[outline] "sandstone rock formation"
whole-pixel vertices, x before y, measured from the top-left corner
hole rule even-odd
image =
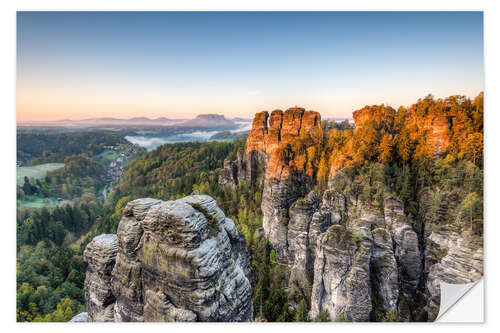
[[[440,301],[440,282],[444,282],[452,284],[461,284],[474,282],[480,279],[483,274],[483,249],[471,245],[464,237],[453,231],[446,228],[444,228],[436,232],[431,232],[427,240],[428,244],[426,248],[425,261],[428,273],[426,287],[426,295],[428,300],[426,308],[427,311],[432,317],[438,314]]]
[[[340,318],[350,321],[368,321],[389,314],[386,320],[425,318],[421,311],[424,303],[429,319],[439,306],[439,282],[460,283],[471,282],[482,276],[482,250],[467,245],[463,237],[430,232],[425,220],[412,221],[406,216],[404,204],[399,198],[387,194],[376,203],[364,201],[359,194],[359,180],[345,176],[344,169],[353,164],[353,156],[339,154],[331,159],[328,187],[320,199],[314,190],[314,174],[307,162],[306,155],[296,154],[292,160],[284,151],[302,131],[311,131],[320,126],[321,117],[318,113],[300,108],[291,108],[283,112],[279,110],[257,113],[247,140],[245,153],[240,151],[236,161],[225,161],[219,182],[224,185],[235,185],[244,180],[251,184],[262,184],[263,233],[277,253],[281,264],[288,265],[290,272],[288,283],[289,304],[294,307],[298,298],[304,298],[309,302],[311,319],[326,309],[332,319]],[[430,132],[431,146],[438,157],[448,149],[453,116],[446,114],[428,114],[416,116],[417,110],[408,110],[408,124]],[[366,107],[353,113],[355,124],[354,134],[363,132],[367,122],[374,122],[376,127],[393,127],[396,113],[391,107]],[[344,190],[335,189],[334,178],[343,180]]]
[[[370,252],[371,246],[370,242],[363,239],[352,230],[340,225],[334,225],[318,238],[314,271],[314,282],[311,301],[311,316],[314,317],[324,310],[328,310],[331,318],[345,317],[348,321],[368,321],[371,310],[370,287]]]
[[[225,162],[221,177],[218,183],[235,185],[244,180],[251,184],[255,184],[259,175],[259,169],[265,170],[265,175],[266,181],[272,179],[286,179],[293,171],[295,164],[289,165],[290,161],[286,161],[279,153],[279,149],[284,147],[291,142],[293,138],[299,135],[301,130],[309,131],[314,128],[320,126],[321,118],[320,113],[313,111],[306,111],[302,108],[295,107],[288,109],[284,112],[280,110],[273,110],[269,116],[269,111],[263,111],[256,114],[253,121],[252,128],[249,133],[246,143],[245,153],[241,152],[233,163]],[[233,178],[234,174],[238,175]]]
[[[247,277],[250,271],[249,259],[243,234],[237,230],[232,220],[227,218],[217,206],[215,200],[205,195],[192,195],[175,201],[163,201],[151,199],[139,199],[129,202],[125,208],[116,235],[99,235],[87,246],[84,256],[89,265],[85,283],[85,290],[88,314],[88,321],[252,321],[251,285]]]
[[[304,171],[303,165],[298,166],[297,161],[289,161],[280,153],[280,149],[290,143],[293,138],[299,135],[302,130],[309,131],[320,126],[320,114],[313,111],[306,111],[302,108],[290,108],[283,112],[276,110],[272,112],[269,124],[269,130],[264,126],[264,145],[257,145],[258,137],[253,137],[247,147],[247,154],[249,149],[261,150],[267,157],[267,162],[265,170],[265,176],[262,205],[263,217],[263,225],[266,237],[277,251],[281,258],[290,262],[294,262],[294,258],[289,255],[287,241],[289,216],[288,211],[293,202],[307,194],[311,188],[312,182],[311,176]],[[265,113],[261,118],[268,118]],[[253,129],[248,138],[254,133]]]
[[[288,237],[288,224],[290,217],[287,212],[293,202],[307,194],[310,190],[312,184],[311,173],[304,172],[306,168],[304,164],[286,160],[280,151],[290,143],[294,137],[298,136],[302,130],[307,131],[320,126],[321,117],[319,113],[314,111],[306,111],[302,108],[293,107],[288,109],[284,112],[280,110],[274,110],[269,117],[268,111],[257,113],[254,118],[252,128],[247,139],[245,154],[239,153],[236,161],[225,161],[219,180],[219,184],[235,186],[244,179],[249,184],[254,185],[260,175],[263,186],[263,226],[266,237],[271,243],[279,255],[281,259],[294,262],[294,258],[289,256],[287,243]],[[258,171],[265,170],[263,175]]]
[[[422,271],[421,266],[421,260],[417,234],[410,225],[404,213],[404,207],[402,201],[396,198],[391,197],[384,200],[384,208],[385,222],[387,226],[391,231],[395,246],[394,254],[398,264],[399,278],[401,285],[401,292],[408,300],[414,297]]]
[[[313,258],[311,254],[311,250],[309,232],[313,214],[318,210],[318,198],[316,192],[312,191],[304,199],[295,201],[289,210],[290,219],[287,232],[287,251],[290,257],[294,259],[290,277],[290,284],[295,285],[297,292],[310,299],[310,290],[312,286],[313,276]]]
[[[239,182],[238,175],[238,171],[237,164],[233,161],[227,159],[225,160],[224,161],[224,166],[220,173],[219,178],[219,184],[223,186],[228,185],[232,187],[236,186]]]
[[[111,284],[112,272],[115,262],[118,249],[117,239],[116,235],[109,234],[105,234],[95,237],[87,246],[83,255],[84,261],[88,264],[84,286],[86,303],[88,315],[88,321],[103,321],[101,322],[113,321],[114,315],[114,304],[116,299],[111,289]]]
[[[398,299],[402,294],[404,279],[406,272],[403,260],[398,261],[398,253],[403,252],[400,256],[407,260],[406,252],[414,253],[413,243],[402,239],[400,243],[403,250],[394,249],[393,240],[399,233],[384,218],[383,212],[366,204],[359,200],[353,203],[349,197],[337,192],[326,191],[324,196],[323,211],[328,211],[328,206],[332,211],[334,218],[330,220],[334,223],[325,233],[320,234],[317,240],[314,267],[314,281],[311,300],[311,318],[327,309],[332,319],[342,317],[349,321],[366,321],[370,320],[373,304],[377,304],[380,311],[397,311]],[[403,209],[401,203],[391,198],[384,201],[385,210],[393,209],[398,212]],[[345,206],[348,213],[343,216],[339,216]],[[349,200],[347,207],[344,200]],[[404,219],[400,217],[403,224]]]

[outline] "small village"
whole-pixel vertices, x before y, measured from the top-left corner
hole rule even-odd
[[[111,150],[119,152],[119,156],[108,164],[105,175],[101,175],[101,179],[106,181],[107,183],[106,187],[103,190],[103,196],[106,198],[108,192],[113,192],[112,184],[117,184],[120,179],[123,175],[125,166],[129,161],[137,156],[140,152],[136,146],[133,146],[121,144],[114,146],[104,146],[105,149]]]

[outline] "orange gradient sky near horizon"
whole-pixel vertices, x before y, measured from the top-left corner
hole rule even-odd
[[[68,119],[73,120],[102,117],[125,118],[141,117],[192,118],[199,114],[210,113],[222,114],[228,117],[253,118],[254,114],[263,110],[286,109],[295,105],[320,112],[323,118],[350,118],[353,111],[365,106],[384,103],[396,108],[410,105],[430,93],[437,97],[463,95],[473,98],[484,89],[483,38],[483,16],[481,12],[296,12],[239,13],[222,12],[143,12],[17,12],[17,43],[16,116],[19,123]]]
[[[71,120],[106,117],[126,119],[137,117],[182,119],[193,118],[200,114],[209,113],[222,114],[229,118],[237,117],[246,118],[253,118],[254,114],[263,110],[286,109],[295,105],[320,112],[323,118],[351,118],[354,111],[367,105],[380,104],[390,105],[396,109],[400,106],[408,106],[416,102],[420,98],[425,97],[428,93],[412,96],[393,96],[394,103],[374,95],[367,95],[356,97],[347,95],[339,96],[332,96],[333,103],[328,103],[328,96],[319,95],[314,98],[299,98],[295,100],[288,98],[272,98],[268,96],[257,96],[257,94],[239,95],[200,97],[202,96],[182,96],[178,97],[145,92],[129,93],[124,93],[117,91],[98,92],[81,90],[77,91],[64,89],[48,91],[42,88],[34,88],[28,89],[18,86],[17,99],[17,123],[46,122],[66,119]],[[447,94],[435,96],[440,98],[458,94],[473,98],[480,92],[471,90],[451,91]]]

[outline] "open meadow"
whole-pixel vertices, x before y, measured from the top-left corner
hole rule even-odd
[[[34,166],[27,166],[17,167],[16,184],[21,187],[24,183],[24,177],[39,179],[45,177],[48,171],[56,170],[64,167],[64,163],[47,163]]]

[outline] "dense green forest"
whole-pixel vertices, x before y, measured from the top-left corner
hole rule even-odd
[[[88,232],[102,214],[102,204],[92,193],[87,193],[78,198],[73,200],[72,204],[65,204],[59,207],[35,209],[21,209],[17,211],[17,321],[67,321],[80,312],[84,311],[85,305],[83,294],[83,284],[85,276],[85,265],[81,257],[84,248],[79,245],[81,236]]]
[[[99,190],[103,188],[105,182],[103,177],[105,170],[102,164],[84,154],[67,157],[64,160],[64,167],[57,170],[47,172],[47,174],[43,180],[25,177],[22,191],[18,191],[18,198],[22,198],[26,196],[53,197],[60,197],[66,199],[70,199],[82,196],[85,193],[97,194]]]
[[[83,287],[85,276],[85,264],[78,253],[66,246],[58,247],[49,245],[42,241],[34,247],[24,247],[18,252],[17,265],[17,321],[54,321],[67,322],[75,315],[85,310]]]
[[[65,163],[62,168],[47,172],[45,177],[38,179],[25,177],[24,182],[17,190],[18,205],[16,222],[17,248],[17,321],[68,321],[71,317],[84,310],[83,285],[85,274],[85,265],[81,257],[84,249],[80,244],[84,237],[103,215],[103,204],[102,189],[110,181],[105,178],[106,168],[110,160],[95,154],[103,153],[105,146],[124,147],[117,152],[109,149],[111,158],[116,158],[121,151],[128,155],[123,157],[131,159],[145,151],[133,146],[118,136],[109,134],[72,132],[68,133],[33,134],[18,133],[18,153],[27,158],[33,158],[32,164],[54,161]],[[20,201],[32,201],[37,199],[54,200],[61,205],[38,208],[19,205]]]
[[[97,155],[103,151],[105,146],[110,146],[127,143],[127,141],[118,135],[100,132],[83,132],[78,132],[62,133],[58,132],[38,133],[33,133],[17,132],[17,159],[31,165],[54,162],[63,162],[66,157],[85,153],[89,156]]]
[[[84,232],[88,231],[102,211],[102,207],[96,198],[92,194],[88,193],[83,196],[75,200],[72,205],[68,204],[49,209],[45,207],[38,209],[22,209],[17,211],[17,244],[18,248],[25,245],[30,245],[35,246],[38,242],[43,241],[52,243],[58,246],[71,242],[77,236]]]
[[[224,193],[218,184],[218,174],[225,158],[235,159],[237,150],[244,147],[244,140],[239,140],[232,143],[218,142],[193,142],[166,144],[138,158],[129,165],[120,183],[109,196],[105,206],[105,214],[96,232],[101,233],[115,232],[121,216],[121,210],[128,201],[142,197],[151,197],[166,200],[176,199],[188,195],[194,190],[198,190],[202,193],[209,193],[215,197],[222,197]],[[236,215],[236,209],[227,204],[227,208],[232,210]]]

